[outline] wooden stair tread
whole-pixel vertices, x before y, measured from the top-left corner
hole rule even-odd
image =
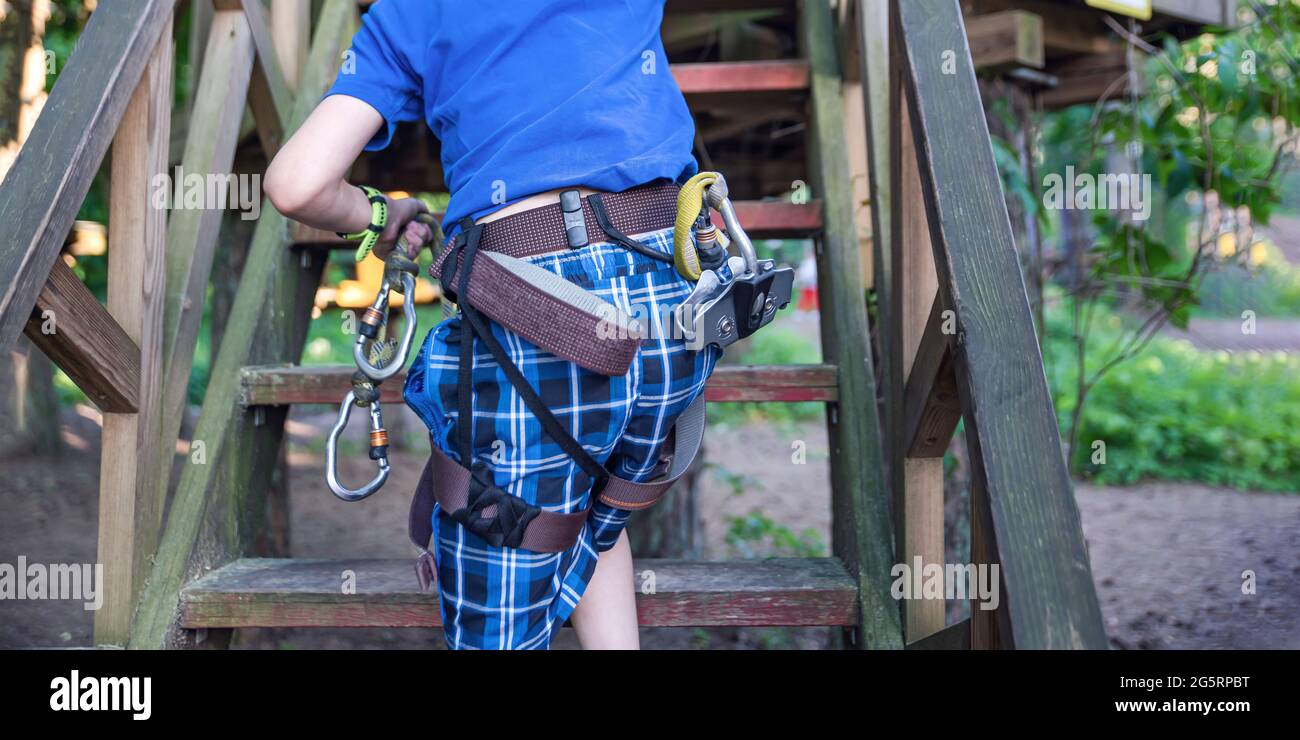
[[[436,592],[420,592],[410,559],[243,559],[211,572],[186,586],[181,593],[181,625],[186,628],[284,627],[432,627],[440,624]],[[638,614],[642,627],[725,626],[834,626],[855,624],[858,618],[856,583],[836,558],[798,558],[715,562],[664,560],[636,560]],[[354,594],[341,593],[346,571],[354,573]],[[653,589],[649,588],[649,574],[653,574]]]
[[[805,238],[820,232],[822,228],[822,209],[820,200],[813,199],[806,203],[796,203],[778,200],[766,201],[737,201],[733,203],[740,221],[751,238]],[[355,249],[355,243],[344,240],[334,233],[314,229],[294,223],[293,238],[294,246],[308,248]],[[434,213],[435,218],[442,220],[444,213]],[[721,216],[714,216],[718,224],[722,223]]]
[[[719,366],[706,386],[706,399],[712,402],[835,402],[838,398],[838,372],[834,365],[781,365],[777,366]],[[337,404],[351,388],[350,382],[355,366],[265,366],[244,368],[242,400],[244,406],[272,406],[302,404]],[[382,403],[399,403],[405,376],[404,372],[381,385]]]

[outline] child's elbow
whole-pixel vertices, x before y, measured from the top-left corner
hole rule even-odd
[[[278,159],[271,163],[266,172],[263,185],[265,194],[277,211],[289,218],[298,219],[304,211],[317,196],[307,178],[291,176],[288,165]]]

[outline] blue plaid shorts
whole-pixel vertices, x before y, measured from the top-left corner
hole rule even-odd
[[[611,378],[582,368],[541,349],[493,322],[492,332],[556,417],[596,460],[618,476],[639,482],[653,477],[661,449],[675,420],[700,394],[721,353],[715,348],[692,352],[669,328],[669,310],[688,296],[694,285],[680,276],[672,266],[611,243],[598,243],[576,250],[536,256],[527,260],[583,287],[652,327],[627,375]],[[575,608],[595,570],[598,553],[614,546],[630,514],[596,501],[576,543],[567,552],[543,553],[493,546],[434,508],[435,555],[444,632],[448,646],[454,649],[544,649]],[[543,509],[568,513],[587,509],[592,480],[548,437],[480,340],[476,345],[473,374],[474,458],[492,471],[497,486]],[[429,333],[407,377],[404,399],[430,429],[431,443],[459,461],[456,436],[461,317],[445,319]],[[672,251],[672,228],[634,237],[643,244],[669,255]]]

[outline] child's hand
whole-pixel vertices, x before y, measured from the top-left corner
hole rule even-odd
[[[399,237],[405,236],[408,248],[407,257],[415,260],[421,249],[433,240],[434,234],[432,227],[415,221],[417,215],[428,212],[427,206],[420,200],[413,198],[394,200],[389,198],[389,218],[387,226],[373,252],[381,259],[386,259],[392,252]]]

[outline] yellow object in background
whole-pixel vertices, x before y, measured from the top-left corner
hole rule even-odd
[[[358,279],[341,281],[333,296],[333,303],[341,308],[362,309],[370,306],[382,282],[384,271],[384,262],[372,254],[356,265]],[[416,278],[415,301],[417,305],[429,304],[439,299],[440,293],[437,287],[426,278]],[[399,308],[403,306],[405,297],[395,292],[390,294],[390,307]]]

